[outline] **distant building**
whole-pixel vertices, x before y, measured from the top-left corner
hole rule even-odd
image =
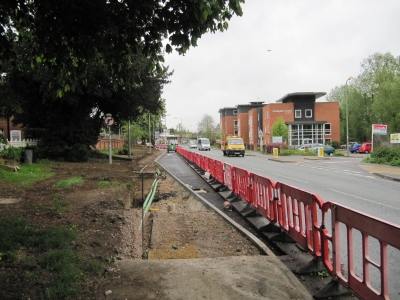
[[[334,141],[340,141],[340,114],[338,102],[317,102],[315,100],[327,94],[322,92],[300,92],[296,93],[291,93],[286,95],[274,103],[266,104],[262,102],[250,102],[250,104],[223,108],[219,109],[221,129],[224,133],[241,136],[246,144],[248,149],[250,148],[256,150],[258,147],[272,142],[272,137],[271,130],[273,125],[279,117],[282,117],[289,129],[288,145],[295,147],[307,143],[315,143],[330,144]]]

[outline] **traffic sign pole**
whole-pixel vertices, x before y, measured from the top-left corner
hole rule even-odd
[[[112,164],[112,154],[111,137],[111,127],[114,123],[114,120],[111,114],[106,114],[106,116],[104,120],[105,125],[108,126],[109,130],[109,163]]]

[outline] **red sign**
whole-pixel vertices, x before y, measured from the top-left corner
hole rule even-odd
[[[373,124],[372,127],[372,133],[375,134],[387,134],[387,125],[381,124]]]

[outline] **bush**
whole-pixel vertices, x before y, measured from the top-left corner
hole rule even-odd
[[[21,161],[22,154],[23,148],[18,148],[11,146],[7,148],[0,152],[0,157],[2,157],[7,160],[16,160],[17,162]]]
[[[331,144],[331,146],[335,149],[339,149],[340,147],[340,143],[337,141],[333,141]]]
[[[374,150],[371,154],[369,159],[365,160],[366,162],[373,163],[382,164],[386,164],[394,166],[400,166],[400,147],[399,147],[380,146],[375,149]]]
[[[285,143],[268,143],[270,144],[266,144],[265,148],[265,152],[268,154],[272,154],[273,152],[273,148],[278,148],[280,153],[284,150],[288,149],[288,145]]]

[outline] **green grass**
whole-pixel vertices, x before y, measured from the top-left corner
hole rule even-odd
[[[75,226],[61,227],[37,228],[31,224],[22,216],[12,216],[10,217],[0,217],[0,227],[2,231],[0,242],[0,268],[4,264],[17,264],[35,266],[32,270],[27,270],[25,274],[24,281],[20,284],[32,284],[43,287],[42,292],[41,299],[70,299],[75,297],[80,292],[81,286],[86,277],[90,275],[100,275],[104,269],[103,265],[100,261],[82,256],[76,251],[70,248],[71,242],[78,239],[78,234]],[[52,274],[51,281],[48,276],[41,277],[45,272]],[[18,258],[17,253],[24,251],[26,254]]]
[[[0,180],[12,184],[19,184],[25,186],[29,186],[33,184],[38,181],[39,181],[55,176],[55,173],[50,172],[51,168],[51,164],[47,161],[44,160],[34,164],[29,165],[25,164],[20,165],[20,170],[17,172],[11,172],[4,169],[0,167]]]
[[[58,182],[51,187],[55,188],[68,188],[72,186],[72,185],[79,184],[83,184],[84,182],[84,180],[79,176],[75,176],[77,177],[72,177],[68,179],[64,180],[62,180]]]
[[[97,188],[101,188],[114,185],[119,183],[115,181],[101,181],[97,183]]]

